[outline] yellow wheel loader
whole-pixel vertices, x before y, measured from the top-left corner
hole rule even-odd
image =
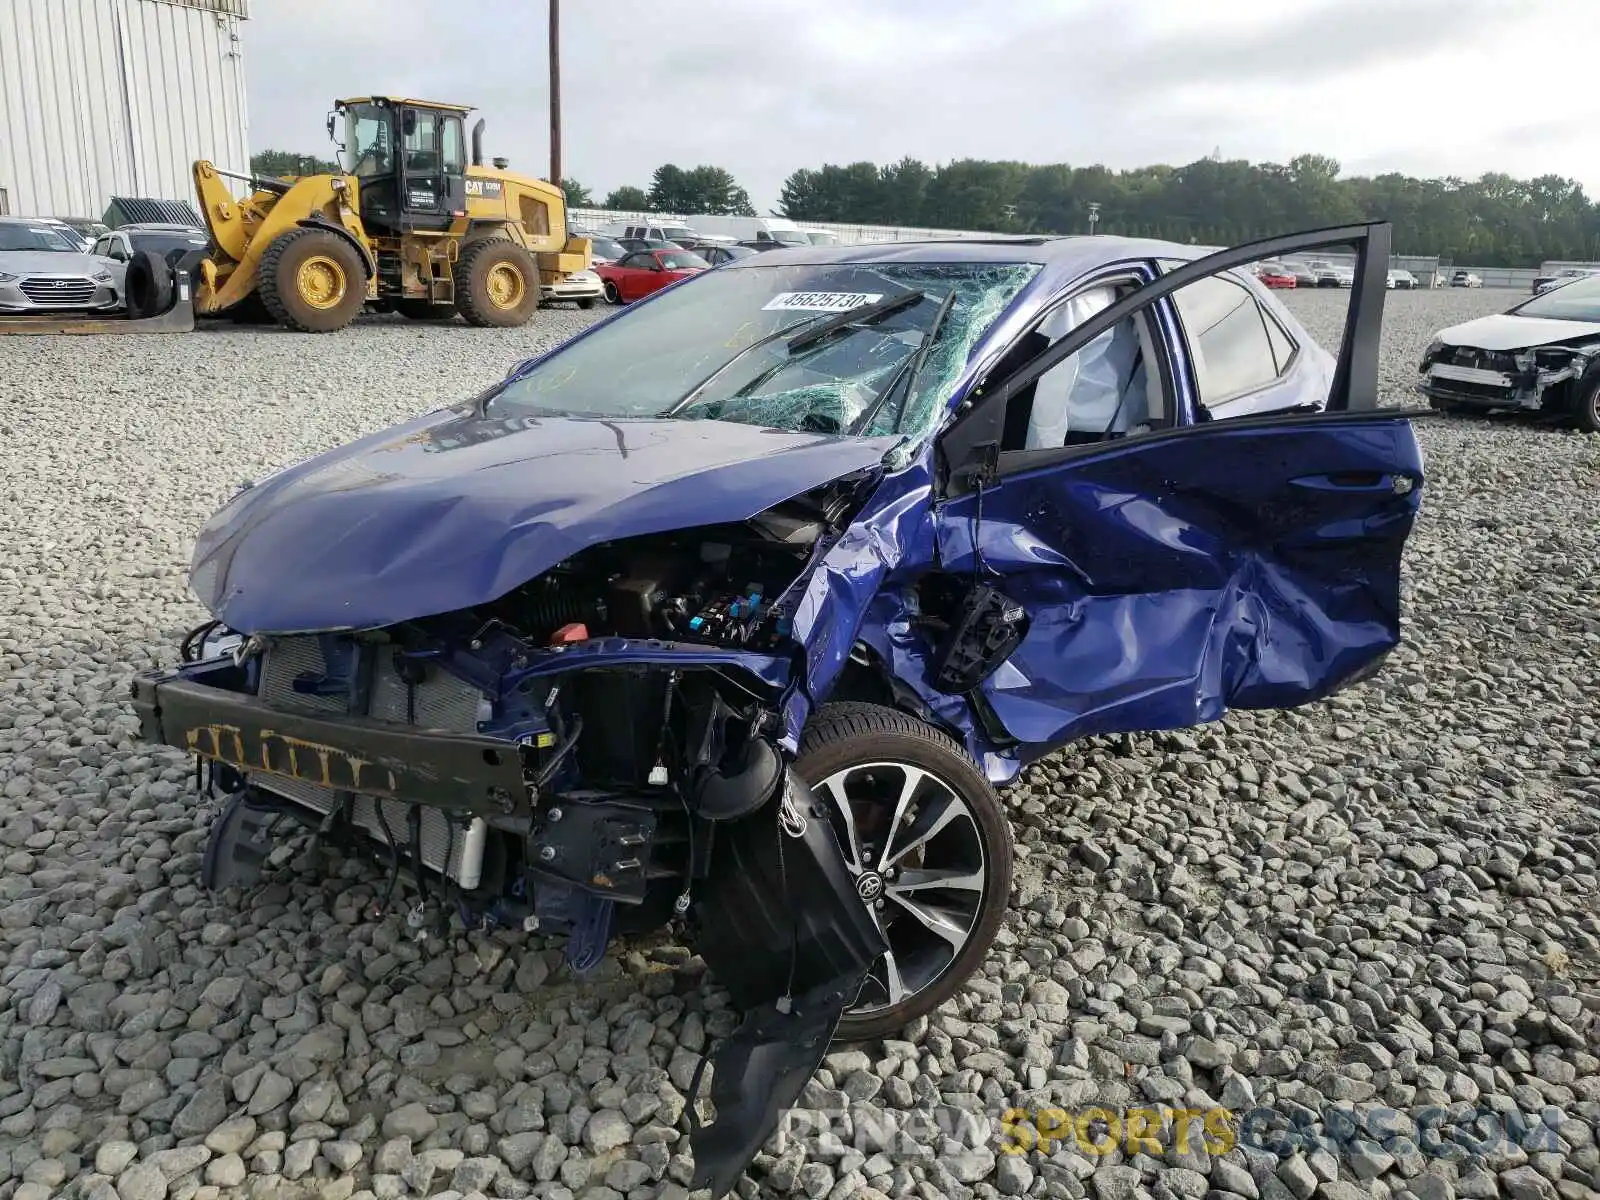
[[[558,185],[506,171],[506,159],[483,165],[481,118],[471,132],[470,163],[465,123],[470,107],[409,99],[365,97],[337,101],[327,123],[347,173],[276,179],[233,175],[204,160],[193,164],[196,192],[213,244],[196,271],[195,310],[200,315],[230,315],[241,321],[271,321],[299,331],[324,332],[346,327],[365,306],[425,320],[461,314],[473,325],[512,327],[528,323],[538,308],[543,286],[590,266],[590,241],[567,236],[565,199]],[[252,193],[238,201],[227,180],[247,182]]]

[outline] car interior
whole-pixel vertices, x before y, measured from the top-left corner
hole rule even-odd
[[[1161,423],[1166,408],[1158,374],[1146,369],[1154,357],[1154,343],[1147,325],[1148,318],[1142,311],[1117,324],[1011,397],[1007,408],[1002,450],[1034,450],[1089,443],[1147,431]],[[1130,285],[1098,285],[1074,295],[1047,313],[1030,333],[1024,336],[993,373],[996,379],[1004,377],[1131,290]]]

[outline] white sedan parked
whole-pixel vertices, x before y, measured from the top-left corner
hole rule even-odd
[[[546,303],[562,301],[574,302],[582,309],[590,309],[603,297],[604,283],[593,270],[581,270],[573,273],[553,283],[544,284],[542,288],[542,300]]]

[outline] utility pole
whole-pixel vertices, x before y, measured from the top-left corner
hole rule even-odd
[[[548,32],[550,139],[550,182],[560,188],[562,177],[559,42],[559,0],[549,0],[549,28]]]
[[[1091,236],[1095,234],[1097,225],[1099,220],[1099,214],[1101,205],[1097,202],[1088,202],[1088,216],[1089,232]]]

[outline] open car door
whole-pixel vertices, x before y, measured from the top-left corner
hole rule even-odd
[[[1024,759],[1075,738],[1100,733],[1186,726],[1219,717],[1228,707],[1286,707],[1316,700],[1373,671],[1399,639],[1399,566],[1421,497],[1422,459],[1406,410],[1377,408],[1377,359],[1389,253],[1389,225],[1377,222],[1256,241],[1183,265],[1112,303],[1005,377],[983,381],[939,442],[936,534],[945,570],[972,576],[958,619],[987,626],[988,662],[980,652],[947,673],[942,689],[965,694],[997,743],[1014,745]],[[1005,440],[1007,403],[1049,371],[1113,327],[1189,285],[1257,261],[1338,244],[1356,246],[1358,261],[1343,341],[1326,406],[1207,420],[1197,404],[1175,404],[1176,423],[1158,430],[1045,449],[1008,449]],[[1187,343],[1167,346],[1175,392],[1196,395]],[[1187,340],[1169,324],[1165,342]]]

